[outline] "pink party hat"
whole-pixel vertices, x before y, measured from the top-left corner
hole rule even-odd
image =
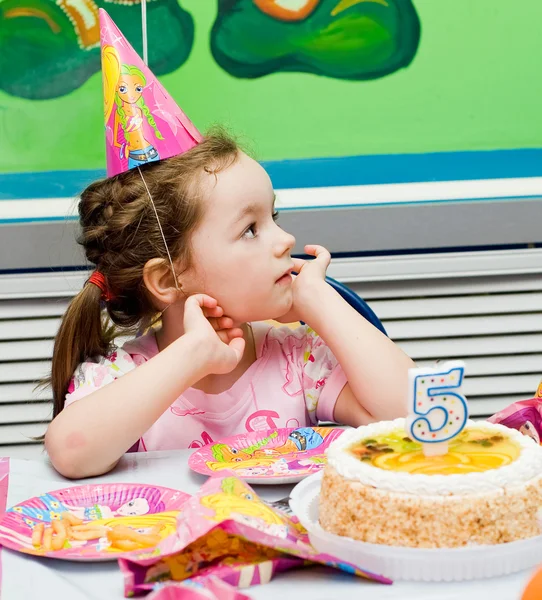
[[[101,50],[106,138],[107,175],[110,177],[140,165],[184,153],[198,144],[202,139],[201,134],[173,100],[119,30],[105,10],[100,9]]]

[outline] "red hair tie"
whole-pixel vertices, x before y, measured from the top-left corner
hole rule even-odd
[[[107,302],[108,302],[114,298],[109,289],[104,275],[99,270],[95,270],[88,279],[88,283],[94,284],[102,291],[101,298]]]

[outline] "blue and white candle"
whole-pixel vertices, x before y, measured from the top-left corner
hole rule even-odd
[[[408,416],[406,420],[406,430],[409,437],[422,444],[423,451],[426,456],[442,455],[448,453],[448,442],[457,436],[464,428],[468,419],[468,408],[466,399],[461,393],[461,387],[463,382],[465,365],[460,361],[451,361],[432,368],[428,367],[409,369],[409,387]]]

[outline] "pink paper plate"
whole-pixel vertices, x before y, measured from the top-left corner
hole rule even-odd
[[[296,429],[290,428],[273,429],[236,435],[198,449],[189,458],[189,467],[196,472],[205,475],[213,475],[223,470],[231,470],[240,478],[250,483],[259,484],[267,484],[294,483],[321,470],[325,464],[325,451],[331,443],[343,433],[343,429],[327,427],[305,427]]]
[[[162,487],[139,484],[96,484],[73,487],[54,491],[25,501],[9,509],[0,520],[0,544],[13,550],[29,554],[76,561],[97,561],[114,560],[130,554],[109,547],[107,537],[89,541],[67,540],[62,549],[55,551],[46,551],[41,547],[34,547],[32,543],[32,533],[35,526],[40,523],[45,523],[46,528],[53,520],[62,519],[62,513],[69,512],[87,523],[92,522],[98,526],[112,527],[116,525],[125,525],[141,533],[147,533],[156,525],[160,526],[160,537],[164,539],[176,531],[176,518],[181,508],[190,495],[180,491]],[[154,555],[160,555],[160,548],[151,549]]]

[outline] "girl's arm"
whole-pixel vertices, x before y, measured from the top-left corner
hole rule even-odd
[[[111,470],[122,456],[153,424],[178,397],[182,392],[209,373],[223,373],[231,371],[237,364],[245,348],[241,330],[232,328],[231,319],[221,318],[222,309],[216,306],[216,301],[203,295],[189,297],[185,305],[185,334],[147,362],[111,383],[74,403],[59,413],[50,425],[45,438],[46,448],[53,465],[62,475],[71,478],[80,478],[98,475]],[[223,330],[216,332],[200,309],[207,306],[207,317],[219,317],[216,321]]]
[[[294,306],[301,319],[314,329],[330,348],[347,376],[348,382],[337,399],[334,416],[337,422],[355,426],[378,420],[390,420],[405,415],[407,407],[408,370],[415,366],[412,360],[388,338],[357,313],[324,279],[330,256],[327,250],[319,246],[306,246],[306,252],[317,255],[316,261],[297,261],[300,273],[294,283]]]

